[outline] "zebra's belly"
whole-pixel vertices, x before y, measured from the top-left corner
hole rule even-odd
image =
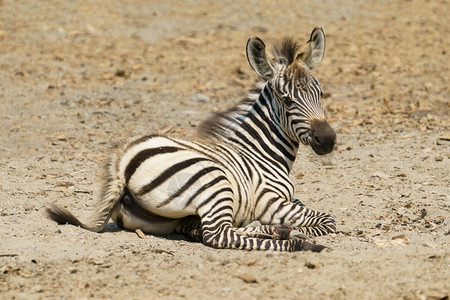
[[[180,223],[181,219],[175,219],[167,218],[152,214],[145,211],[136,209],[122,204],[113,212],[112,217],[113,221],[121,228],[130,230],[134,230],[139,229],[145,232],[150,234],[165,235],[173,233],[176,226]]]

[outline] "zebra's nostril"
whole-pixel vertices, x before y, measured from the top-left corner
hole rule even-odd
[[[321,141],[319,137],[315,136],[314,139],[314,141],[317,143],[315,144],[321,145]]]

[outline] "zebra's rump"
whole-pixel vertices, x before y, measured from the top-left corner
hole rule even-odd
[[[190,142],[159,136],[147,136],[139,139],[128,144],[118,164],[119,175],[123,184],[133,196],[143,210],[161,217],[176,219],[197,214],[197,208],[219,189],[229,185],[223,170],[217,162],[202,149]]]

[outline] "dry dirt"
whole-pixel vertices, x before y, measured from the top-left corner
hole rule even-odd
[[[450,207],[449,32],[449,1],[301,1],[173,1],[0,1],[0,298],[5,299],[216,299],[448,299],[450,287]],[[326,91],[323,102],[331,123],[338,133],[339,150],[325,157],[318,157],[307,147],[301,148],[292,175],[296,188],[296,196],[310,207],[334,214],[338,223],[338,233],[315,239],[333,250],[325,253],[275,253],[212,249],[179,236],[139,238],[135,233],[119,230],[111,223],[101,235],[70,226],[58,226],[44,217],[44,207],[56,202],[70,209],[82,219],[89,216],[93,201],[98,163],[107,154],[110,142],[133,133],[163,131],[183,136],[192,134],[209,112],[228,108],[244,96],[256,78],[245,59],[245,42],[250,35],[257,35],[267,41],[285,35],[294,35],[305,42],[315,25],[323,26],[327,39],[327,52],[317,75]]]

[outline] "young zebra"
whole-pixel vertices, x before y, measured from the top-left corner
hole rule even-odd
[[[335,221],[330,215],[305,208],[298,200],[293,199],[294,187],[288,176],[296,157],[299,143],[310,145],[318,155],[330,153],[335,145],[336,135],[326,120],[321,104],[322,91],[319,82],[310,71],[321,63],[325,48],[325,37],[321,28],[314,28],[308,42],[301,48],[293,39],[285,39],[274,46],[273,56],[267,52],[264,42],[257,37],[249,38],[246,48],[247,57],[251,66],[262,80],[245,100],[228,111],[215,115],[202,124],[197,140],[192,141],[158,135],[144,136],[118,146],[106,167],[106,174],[102,192],[94,214],[89,222],[83,223],[66,210],[55,206],[47,209],[48,216],[59,224],[72,224],[96,232],[102,231],[110,218],[120,227],[131,230],[140,229],[148,234],[164,235],[174,233],[183,233],[195,240],[216,248],[231,248],[253,250],[297,251],[302,250],[320,251],[326,247],[308,242],[300,236],[304,234],[320,236],[335,231]]]

